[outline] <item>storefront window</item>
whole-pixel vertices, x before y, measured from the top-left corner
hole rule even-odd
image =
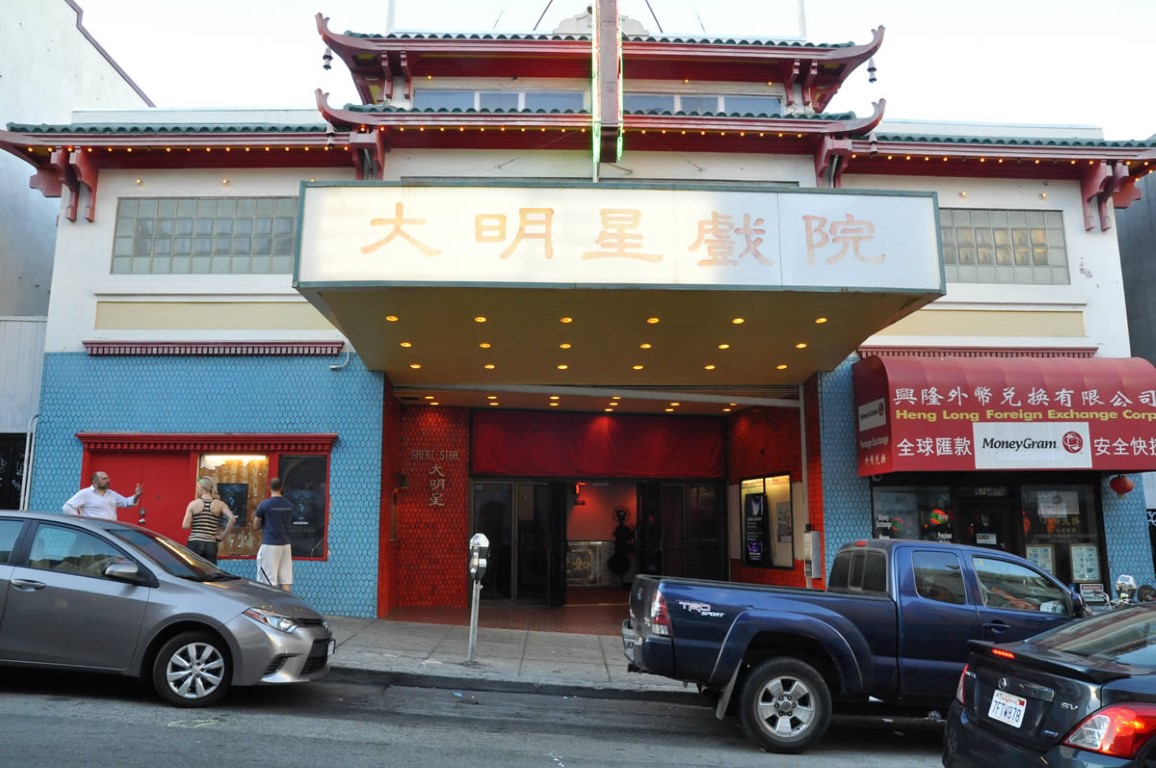
[[[877,487],[873,489],[874,525],[873,537],[879,538],[916,539],[950,541],[954,540],[950,514],[952,508],[949,489],[942,486],[895,486],[883,488]]]
[[[1114,579],[1103,571],[1103,538],[1099,519],[1095,481],[1073,482],[1085,477],[1073,474],[1033,473],[1013,476],[977,473],[973,475],[937,475],[926,484],[907,474],[872,483],[872,521],[874,537],[950,541],[1014,553],[1027,558],[1065,583],[1077,583],[1088,594],[1099,592]]]

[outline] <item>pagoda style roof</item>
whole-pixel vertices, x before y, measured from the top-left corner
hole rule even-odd
[[[318,32],[329,49],[349,67],[359,96],[364,104],[377,104],[392,99],[395,79],[402,81],[405,98],[411,98],[414,80],[445,77],[590,79],[592,72],[592,36],[588,34],[427,34],[394,33],[382,35],[330,31],[327,17],[316,15]],[[826,44],[758,39],[624,35],[622,39],[623,76],[628,79],[702,82],[777,83],[785,85],[791,105],[793,85],[802,85],[803,105],[822,112],[849,73],[877,52],[883,41],[884,27],[879,26],[867,44]]]

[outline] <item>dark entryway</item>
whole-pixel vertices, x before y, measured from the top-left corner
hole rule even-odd
[[[0,435],[0,509],[16,510],[20,507],[24,474],[26,436],[21,434]]]
[[[491,546],[488,568],[482,582],[482,598],[486,600],[535,605],[563,605],[565,600],[564,552],[566,532],[565,506],[566,487],[563,483],[538,481],[475,481],[472,485],[472,531],[486,535]]]
[[[722,484],[706,482],[655,482],[639,483],[639,520],[637,536],[640,573],[707,579],[727,579],[724,501]]]

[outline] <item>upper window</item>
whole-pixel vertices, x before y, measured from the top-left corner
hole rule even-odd
[[[918,551],[913,553],[912,562],[915,575],[916,592],[922,597],[937,601],[955,604],[962,604],[966,602],[966,594],[963,581],[961,566],[957,555],[953,552]]]
[[[585,91],[554,91],[475,90],[461,89],[439,89],[419,88],[414,91],[413,108],[423,110],[464,110],[475,109],[521,111],[567,111],[580,112],[585,110]]]
[[[115,231],[112,264],[112,274],[286,274],[291,272],[297,221],[298,198],[294,197],[228,197],[219,198],[177,197],[173,198],[122,198],[119,202]]]
[[[628,93],[624,95],[623,107],[626,112],[657,113],[670,112],[699,113],[712,112],[756,116],[781,115],[781,100],[776,96],[731,94],[719,95],[712,94],[636,93]]]
[[[940,209],[940,219],[946,279],[950,282],[1011,284],[1069,284],[1070,280],[1061,211],[998,210],[994,209]]]
[[[985,606],[998,609],[1060,613],[1067,613],[1067,605],[1063,591],[1040,574],[1019,564],[1001,560],[975,556],[973,563],[980,586],[982,601]]]
[[[104,569],[110,564],[129,561],[124,554],[110,544],[89,533],[72,528],[43,524],[37,527],[32,543],[28,567],[40,570],[48,570],[97,577],[102,577]]]

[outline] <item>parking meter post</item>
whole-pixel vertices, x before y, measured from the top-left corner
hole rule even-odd
[[[487,537],[483,534],[477,533],[470,539],[468,569],[473,582],[472,599],[468,647],[468,663],[473,663],[475,657],[477,632],[478,612],[483,579],[487,565],[490,545]]]

